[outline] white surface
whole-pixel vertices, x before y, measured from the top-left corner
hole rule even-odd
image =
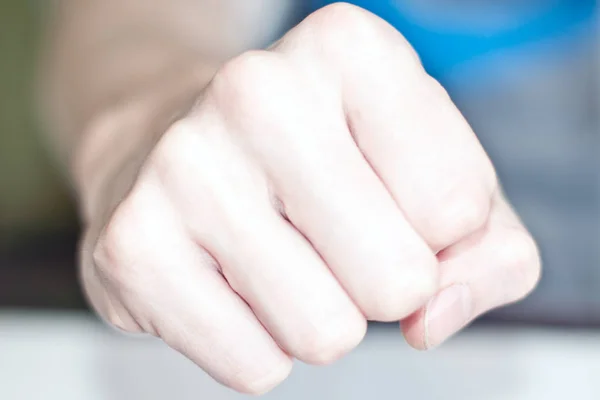
[[[396,328],[371,329],[366,340],[356,351],[332,366],[318,368],[297,364],[291,377],[280,387],[264,398],[269,399],[483,399],[534,400],[573,399],[600,399],[600,332],[591,332],[535,330],[472,329],[434,352],[422,353],[408,349]],[[215,384],[193,364],[153,339],[135,339],[115,333],[91,318],[80,314],[23,314],[0,312],[0,400],[75,400],[232,399],[245,398]]]

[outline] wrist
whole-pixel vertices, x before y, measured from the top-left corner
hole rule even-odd
[[[163,134],[173,123],[187,114],[199,95],[212,77],[215,68],[202,67],[187,69],[184,74],[180,71],[118,102],[98,113],[89,122],[75,148],[70,168],[80,205],[80,212],[85,222],[98,217],[120,201],[133,183],[146,157]]]

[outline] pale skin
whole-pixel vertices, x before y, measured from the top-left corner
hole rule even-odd
[[[368,321],[400,321],[406,342],[420,350],[437,346],[485,311],[519,300],[536,287],[541,261],[534,241],[503,196],[492,164],[469,126],[442,87],[424,71],[414,51],[400,33],[374,15],[348,4],[334,4],[311,15],[266,50],[250,50],[252,40],[227,25],[234,1],[129,1],[64,2],[62,15],[47,77],[49,102],[63,106],[50,109],[57,128],[56,142],[70,165],[86,231],[81,248],[81,278],[89,302],[104,320],[127,332],[153,334],[196,363],[218,381],[240,392],[265,393],[288,377],[294,358],[313,364],[330,364],[360,344]],[[141,27],[154,34],[125,48],[121,39],[108,39],[105,32],[124,35]],[[268,6],[271,0],[253,0],[256,5]]]

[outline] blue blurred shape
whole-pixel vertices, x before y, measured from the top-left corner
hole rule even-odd
[[[428,72],[442,80],[458,66],[491,53],[518,47],[530,43],[563,37],[593,26],[596,0],[521,0],[458,1],[444,0],[433,1],[405,0],[352,0],[351,3],[371,11],[385,19],[401,31],[418,52]],[[312,0],[315,10],[333,1]]]

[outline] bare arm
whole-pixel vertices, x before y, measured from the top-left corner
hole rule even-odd
[[[46,119],[62,160],[69,166],[79,192],[90,186],[101,187],[111,169],[119,169],[123,159],[128,157],[129,150],[154,140],[177,114],[185,110],[223,61],[249,48],[264,46],[282,30],[293,15],[293,0],[255,0],[242,2],[234,0],[97,0],[93,1],[59,0],[53,12],[43,65],[43,103]]]

